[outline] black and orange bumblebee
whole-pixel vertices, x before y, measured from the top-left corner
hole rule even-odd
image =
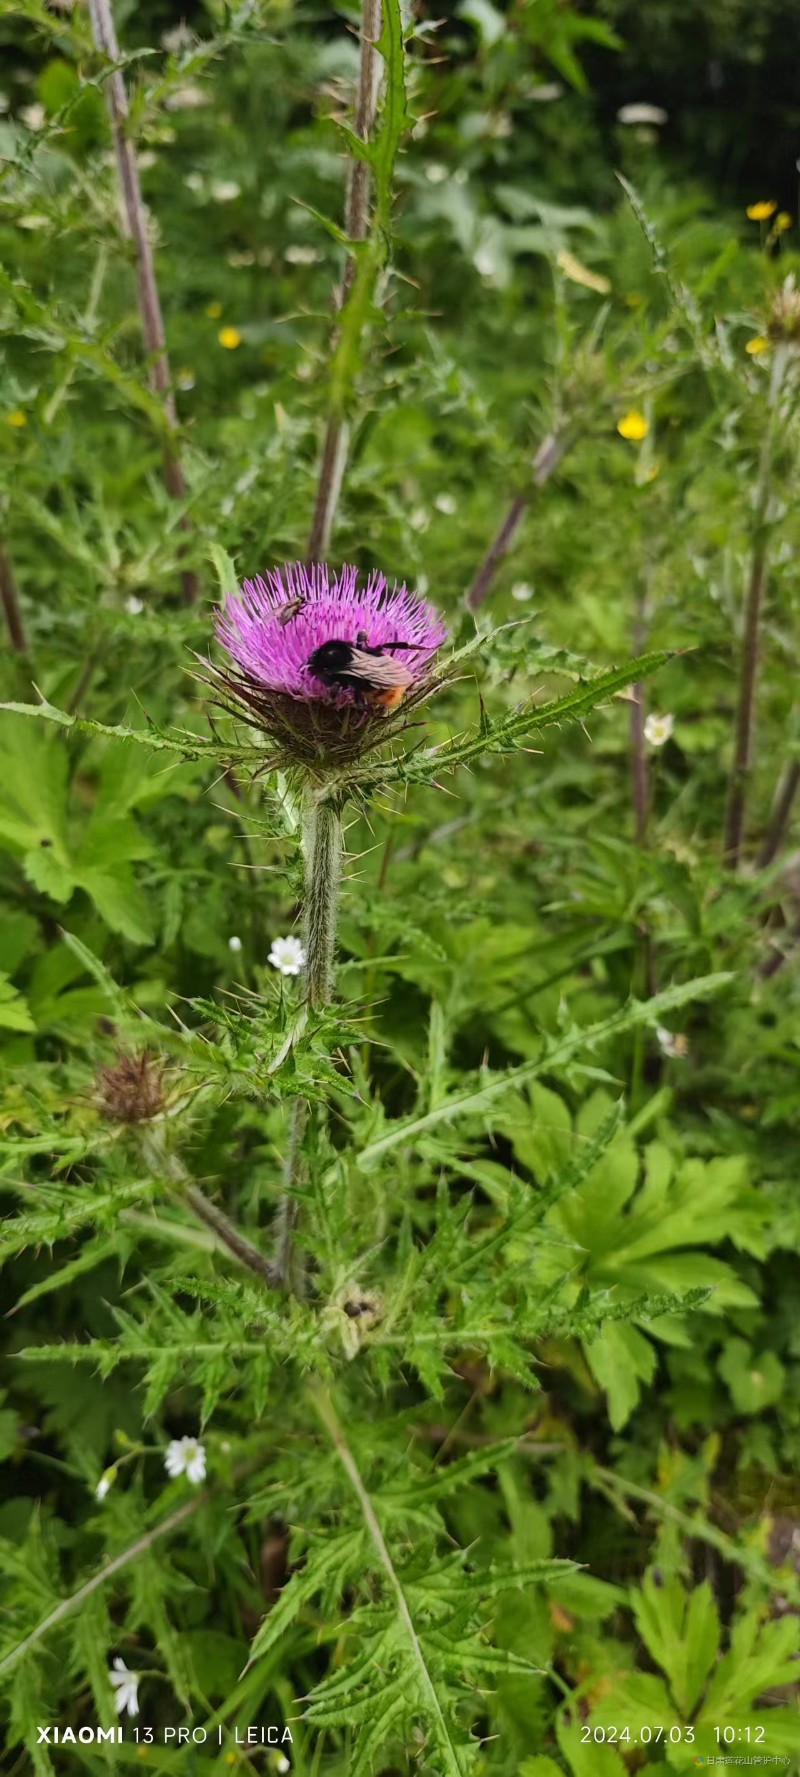
[[[307,669],[331,689],[353,691],[355,704],[391,711],[398,706],[414,681],[414,676],[403,663],[393,658],[387,649],[415,650],[415,644],[398,641],[371,647],[364,632],[360,632],[355,644],[342,640],[332,639],[316,648],[307,662]]]

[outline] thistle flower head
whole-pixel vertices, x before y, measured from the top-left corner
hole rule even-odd
[[[246,707],[251,719],[276,741],[282,754],[300,764],[339,764],[355,757],[397,725],[397,719],[426,692],[432,659],[447,635],[443,620],[427,601],[404,586],[389,588],[384,575],[373,571],[361,585],[354,566],[332,573],[324,563],[308,567],[297,564],[245,581],[240,593],[231,597],[217,614],[216,632],[233,665],[215,675],[228,699]],[[320,650],[333,642],[358,651],[363,672],[358,683],[346,672],[320,671]],[[365,670],[373,661],[374,673]]]
[[[96,1083],[96,1099],[101,1112],[111,1120],[121,1123],[135,1123],[147,1121],[157,1116],[164,1107],[163,1071],[160,1062],[145,1050],[137,1055],[119,1054],[115,1063],[100,1070]]]

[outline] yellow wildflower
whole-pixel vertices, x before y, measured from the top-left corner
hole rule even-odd
[[[218,332],[218,341],[225,349],[234,350],[242,343],[239,331],[234,326],[225,326]]]
[[[777,211],[778,207],[776,200],[760,200],[746,207],[746,214],[749,220],[764,221],[769,219]]]
[[[792,218],[790,212],[782,211],[777,214],[773,227],[775,233],[779,234],[784,232],[792,226]]]
[[[617,431],[627,441],[640,442],[647,437],[649,430],[649,423],[644,414],[637,410],[630,410],[617,423]]]
[[[769,346],[769,339],[765,336],[761,335],[752,338],[746,342],[745,349],[749,355],[756,356],[767,350]]]
[[[24,428],[27,424],[27,414],[22,410],[17,408],[10,411],[6,416],[6,420],[7,424],[15,428]]]
[[[212,319],[218,319],[222,313],[222,304],[218,301],[212,301],[207,306],[205,312],[208,317]]]

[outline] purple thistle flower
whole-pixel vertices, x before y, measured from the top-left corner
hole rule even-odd
[[[282,754],[302,763],[340,763],[362,752],[396,725],[396,718],[364,691],[319,678],[309,663],[321,647],[334,641],[375,653],[377,678],[381,662],[393,662],[404,680],[396,701],[405,710],[426,694],[433,657],[447,636],[446,626],[432,605],[404,586],[390,590],[383,575],[374,571],[360,587],[356,567],[347,566],[332,574],[325,564],[295,564],[243,582],[241,594],[230,596],[216,617],[216,635],[232,661],[232,669],[215,675],[229,697],[246,706],[252,718],[280,744]]]

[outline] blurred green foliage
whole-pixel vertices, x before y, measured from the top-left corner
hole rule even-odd
[[[797,758],[797,363],[790,325],[800,260],[793,202],[795,101],[784,85],[798,23],[772,5],[644,8],[477,1],[405,17],[407,120],[345,389],[350,451],[329,555],[419,586],[446,612],[455,646],[480,641],[407,739],[442,751],[381,764],[350,805],[335,1006],[309,1026],[299,1019],[301,986],[269,965],[271,941],[295,927],[302,892],[295,785],[258,772],[257,737],[216,715],[198,679],[227,552],[241,575],[305,554],[331,398],[330,367],[358,46],[356,13],[270,0],[189,8],[120,5],[115,16],[167,333],[186,495],[172,499],[162,477],[170,426],[147,377],[133,251],[122,226],[102,65],[84,8],[30,1],[4,9],[0,191],[0,566],[12,641],[2,667],[6,703],[51,705],[49,722],[5,711],[0,729],[0,1136],[8,1299],[0,1413],[0,1674],[8,1684],[10,1772],[74,1770],[76,1749],[37,1744],[35,1725],[114,1723],[113,1659],[140,1674],[141,1702],[113,1768],[140,1764],[133,1726],[153,1725],[147,1768],[171,1773],[246,1764],[233,1730],[289,1723],[298,1773],[484,1772],[607,1777],[668,1766],[680,1774],[731,1744],[796,1760],[800,1369],[796,1313],[798,1118],[798,880],[790,802],[768,859],[776,795]],[[291,1104],[311,1099],[302,1230],[309,1294],[289,1303],[248,1273],[190,1208],[191,1180],[266,1254],[280,1195]],[[764,545],[761,666],[741,868],[723,855],[747,589]],[[164,1109],[139,1125],[110,1118],[101,1072],[145,1053]],[[514,502],[520,522],[476,612],[463,599]],[[168,1441],[202,1436],[210,1486],[164,1474]],[[631,701],[624,662],[652,648],[669,656]],[[531,731],[529,699],[565,699],[558,724]],[[663,105],[666,123],[619,121],[621,105]],[[623,694],[600,702],[592,679],[616,665]],[[201,1746],[164,1742],[174,1724],[209,1730]],[[107,1748],[81,1746],[82,1769],[107,1771]]]

